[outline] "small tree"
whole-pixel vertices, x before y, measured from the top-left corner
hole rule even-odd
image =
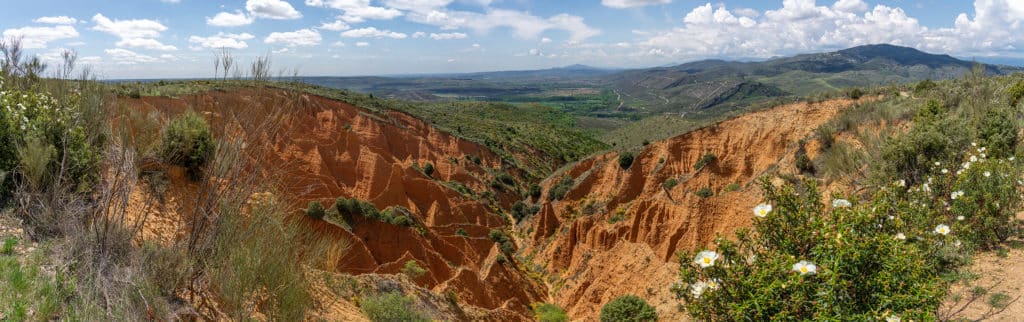
[[[609,302],[602,307],[600,317],[600,321],[605,322],[634,321],[657,321],[657,313],[654,307],[649,304],[644,300],[634,295],[626,295],[617,298]]]
[[[631,166],[634,161],[634,157],[633,153],[629,152],[625,152],[625,153],[620,154],[619,159],[618,159],[620,167],[624,170],[628,170]]]
[[[188,111],[173,119],[166,127],[163,133],[161,155],[166,162],[185,167],[194,173],[203,167],[213,158],[215,147],[210,127],[202,116],[192,111]]]
[[[318,201],[311,201],[308,205],[305,211],[306,215],[314,219],[319,220],[323,219],[325,215],[325,210],[322,204]]]
[[[422,169],[424,174],[429,177],[433,177],[433,175],[435,171],[434,165],[431,163],[426,163]]]
[[[405,263],[403,268],[402,273],[408,276],[413,279],[417,279],[421,277],[426,273],[426,269],[422,268],[416,260],[410,260]]]

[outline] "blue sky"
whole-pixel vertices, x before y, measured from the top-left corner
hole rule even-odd
[[[245,65],[258,55],[271,55],[275,71],[286,69],[310,76],[412,74],[549,68],[577,63],[605,67],[650,67],[708,58],[753,59],[839,49],[863,44],[890,43],[962,57],[1024,58],[1024,4],[1021,0],[940,1],[932,0],[877,1],[857,0],[822,1],[804,0],[764,1],[620,0],[292,0],[203,1],[190,0],[72,1],[9,1],[0,15],[0,29],[4,38],[21,37],[28,51],[52,62],[62,49],[76,49],[83,64],[89,64],[105,78],[158,78],[207,77],[213,74],[213,54],[222,49],[230,51]]]

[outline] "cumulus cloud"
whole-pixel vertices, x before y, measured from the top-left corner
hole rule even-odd
[[[367,47],[371,45],[367,42],[357,42],[355,45],[358,47]]]
[[[159,41],[155,39],[149,38],[124,38],[119,41],[115,44],[117,47],[132,48],[139,48],[152,50],[171,51],[178,50],[175,46],[164,44]]]
[[[243,49],[249,47],[245,40],[254,39],[254,35],[247,33],[236,34],[232,33],[219,33],[208,37],[195,36],[195,35],[189,37],[190,49],[194,50],[209,49]]]
[[[450,0],[383,0],[383,4],[388,7],[401,10],[405,10],[417,12],[428,12],[446,7],[454,1]]]
[[[360,23],[369,20],[389,20],[403,15],[401,10],[393,8],[372,6],[370,0],[305,0],[307,6],[330,8],[340,10],[344,13],[338,18],[349,23]],[[418,1],[411,0],[399,1],[399,5],[405,4],[408,5]]]
[[[550,30],[560,30],[569,32],[569,42],[579,42],[600,34],[599,30],[586,25],[581,17],[567,14],[561,14],[546,18],[539,17],[525,12],[502,9],[495,9],[482,13],[463,11],[441,11],[435,10],[428,13],[413,13],[409,14],[409,20],[420,23],[438,26],[447,30],[469,28],[481,33],[487,33],[493,29],[504,27],[510,28],[515,36],[525,39],[536,39],[544,32]]]
[[[653,32],[644,40],[637,43],[635,52],[640,55],[663,56],[678,60],[711,57],[767,57],[811,51],[831,50],[867,44],[886,43],[914,47],[922,50],[963,55],[986,55],[1011,52],[1024,45],[1024,2],[1009,0],[977,0],[974,4],[974,16],[970,17],[965,13],[959,15],[951,28],[927,28],[900,8],[878,5],[870,8],[861,0],[840,0],[821,6],[813,0],[783,0],[782,7],[766,11],[761,15],[745,10],[730,10],[723,5],[704,4],[693,9],[683,17],[683,25],[667,31]]]
[[[55,26],[53,27],[27,27],[7,29],[3,31],[3,39],[21,39],[23,48],[30,49],[37,49],[46,48],[48,43],[56,40],[72,38],[77,38],[79,34],[75,28],[71,26]]]
[[[154,20],[144,19],[116,20],[112,20],[101,14],[97,14],[92,17],[95,26],[91,29],[114,35],[120,38],[152,38],[159,37],[161,32],[166,31],[167,27],[160,23]]]
[[[246,10],[252,15],[259,18],[274,19],[281,20],[298,19],[302,17],[302,14],[295,9],[290,3],[280,0],[248,0],[246,3]]]
[[[40,23],[48,24],[67,25],[72,25],[78,22],[76,18],[65,16],[44,16],[33,20],[33,22]]]
[[[206,18],[206,23],[211,26],[230,27],[243,26],[251,24],[255,21],[254,17],[248,15],[240,11],[235,11],[234,13],[224,12],[218,12],[215,16]]]
[[[382,38],[403,39],[407,38],[407,35],[403,33],[390,31],[391,30],[380,30],[373,27],[364,28],[349,30],[341,33],[341,36],[345,37],[356,38]]]
[[[659,4],[664,4],[671,3],[673,0],[602,0],[602,5],[613,8],[619,9],[636,7]]]
[[[136,64],[157,62],[161,59],[154,57],[138,53],[125,49],[118,48],[114,49],[106,49],[105,52],[116,64],[127,65],[132,65]]]
[[[443,40],[464,39],[468,36],[464,33],[431,33],[429,38],[436,40]]]
[[[264,39],[264,43],[271,44],[282,44],[289,47],[302,46],[312,46],[320,44],[322,39],[320,34],[318,31],[311,29],[301,29],[291,32],[274,32],[272,33]]]
[[[338,20],[330,23],[324,23],[319,27],[317,28],[321,29],[333,31],[341,31],[349,29],[350,27],[349,25],[342,21]]]

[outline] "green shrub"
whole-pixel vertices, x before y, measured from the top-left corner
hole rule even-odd
[[[815,131],[820,144],[822,150],[826,150],[830,149],[835,141],[835,136],[838,132],[835,126],[829,122],[818,127]]]
[[[644,300],[634,295],[625,295],[617,298],[609,302],[602,307],[600,315],[600,321],[605,322],[634,321],[657,321],[657,313],[654,307],[649,304]]]
[[[455,232],[456,235],[465,237],[469,235],[467,231],[465,229],[461,228],[457,228]]]
[[[620,154],[618,160],[620,167],[624,170],[628,170],[631,166],[633,163],[635,157],[634,157],[633,153],[629,152],[625,152],[625,153]]]
[[[667,190],[670,190],[679,184],[678,180],[675,178],[670,178],[663,182],[663,188]]]
[[[491,240],[498,244],[501,251],[505,254],[512,254],[515,250],[515,245],[511,238],[503,231],[495,229],[493,229],[489,232],[488,236]]]
[[[512,215],[518,224],[522,219],[534,214],[539,210],[539,206],[528,206],[522,201],[517,201],[512,208]]]
[[[848,97],[855,100],[861,98],[865,93],[859,88],[855,88],[853,89],[848,91],[847,93],[847,97]]]
[[[1024,96],[1024,80],[1018,80],[1014,85],[1007,89],[1007,93],[1010,99],[1009,99],[1011,106],[1016,106],[1020,103],[1020,99]]]
[[[872,200],[858,204],[835,198],[831,207],[823,205],[813,181],[807,181],[798,189],[789,185],[776,189],[765,176],[761,181],[767,205],[774,206],[763,218],[755,218],[752,230],[743,229],[737,232],[735,241],[718,237],[714,242],[716,251],[703,251],[697,254],[685,252],[680,255],[682,283],[672,286],[678,297],[683,299],[690,314],[697,320],[814,320],[824,318],[844,320],[875,320],[883,314],[892,314],[905,320],[934,320],[936,308],[945,295],[946,286],[939,272],[950,272],[949,266],[964,255],[953,240],[956,236],[937,233],[940,224],[951,223],[933,208],[911,203],[904,189],[881,190]]]
[[[795,164],[797,168],[801,173],[815,174],[815,168],[812,161],[808,156],[805,149],[802,146],[797,152],[795,158]]]
[[[397,292],[390,292],[372,296],[366,297],[359,301],[360,308],[363,312],[371,321],[378,322],[407,321],[411,322],[430,321],[427,317],[416,309],[412,299]]]
[[[166,162],[187,168],[194,172],[199,170],[213,158],[215,147],[210,127],[204,118],[199,113],[188,111],[171,120],[162,133],[161,156]]]
[[[978,143],[982,146],[988,148],[988,155],[992,157],[1003,158],[1012,155],[1017,144],[1017,134],[1019,130],[1018,122],[1014,118],[1013,111],[1008,108],[1002,107],[993,107],[988,110],[980,121],[978,137]]]
[[[717,156],[715,154],[711,153],[706,153],[700,158],[698,160],[694,165],[694,171],[698,171],[702,169],[706,166],[716,161],[717,160]]]
[[[417,279],[421,277],[426,273],[426,269],[422,268],[417,261],[413,260],[409,260],[403,265],[402,273],[408,276],[413,279]]]
[[[535,200],[539,198],[541,196],[542,190],[542,189],[539,185],[535,184],[531,184],[531,185],[529,189],[529,196]]]
[[[15,247],[17,244],[17,239],[13,237],[8,237],[4,239],[3,244],[1,249],[0,247],[0,254],[7,255],[13,255],[14,253]]]
[[[832,146],[832,148],[823,152],[818,158],[820,166],[815,169],[820,171],[826,178],[832,179],[836,179],[858,173],[859,169],[866,164],[868,157],[864,152],[853,146],[845,142],[838,142]]]
[[[565,177],[555,185],[550,188],[549,193],[549,199],[554,200],[559,200],[563,199],[568,192],[575,185],[575,181],[570,177]]]
[[[569,320],[568,316],[564,310],[555,304],[545,303],[536,303],[531,307],[535,318],[538,322],[568,322]]]
[[[322,220],[325,215],[325,209],[322,204],[318,201],[310,201],[305,211],[306,215],[314,219],[318,220]]]
[[[708,198],[714,195],[714,193],[711,187],[704,187],[695,192],[695,194],[699,197],[704,198]]]
[[[433,175],[435,171],[434,165],[431,163],[426,163],[422,169],[424,174],[429,177],[433,177]]]
[[[507,173],[502,172],[496,176],[496,180],[504,184],[509,186],[513,186],[515,185],[515,181],[514,177]]]
[[[738,183],[733,182],[728,184],[724,187],[724,191],[727,192],[732,192],[739,191],[741,188],[740,184]]]
[[[916,94],[920,94],[924,92],[932,89],[938,86],[935,82],[929,79],[927,79],[917,83],[914,87],[914,91]]]

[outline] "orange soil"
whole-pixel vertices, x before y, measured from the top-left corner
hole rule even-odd
[[[217,128],[231,128],[231,133],[217,133],[218,137],[258,138],[244,146],[249,149],[260,149],[267,156],[260,166],[269,170],[259,174],[279,184],[289,200],[294,200],[295,216],[306,218],[298,210],[311,200],[319,200],[329,207],[336,197],[354,197],[370,201],[381,209],[391,206],[406,206],[428,229],[423,235],[413,229],[359,219],[351,232],[323,221],[315,225],[320,233],[350,246],[336,266],[338,271],[354,274],[378,273],[397,274],[407,260],[417,260],[428,272],[414,282],[440,293],[454,291],[463,303],[489,310],[496,316],[525,320],[529,304],[543,299],[545,290],[537,283],[522,276],[511,264],[496,264],[497,247],[487,237],[489,230],[504,226],[504,220],[488,206],[442,185],[441,181],[459,181],[475,191],[488,191],[486,183],[493,178],[485,168],[502,168],[501,159],[483,147],[440,131],[428,124],[406,114],[395,112],[379,115],[346,103],[312,95],[300,95],[286,91],[248,89],[229,92],[212,92],[180,98],[147,97],[122,101],[131,107],[145,110],[156,109],[167,115],[175,115],[187,109],[203,112]],[[245,119],[270,115],[284,107],[281,130],[265,133],[266,129],[249,128]],[[414,162],[420,164],[432,163],[436,169],[433,179],[412,168]],[[509,193],[498,193],[498,201],[507,205],[519,197]],[[480,157],[483,162],[479,166],[463,159],[466,154]],[[151,216],[149,220],[174,221],[165,216]],[[469,238],[454,233],[459,227],[468,232]],[[147,239],[159,233],[147,228]]]
[[[785,167],[785,172],[793,172],[793,160],[798,142],[853,101],[844,99],[812,104],[796,103],[748,114],[702,129],[649,145],[639,152],[629,170],[621,170],[617,152],[610,152],[581,162],[546,180],[541,212],[519,229],[528,233],[526,252],[534,254],[534,261],[561,279],[552,287],[551,296],[575,320],[596,320],[603,304],[620,295],[637,294],[656,306],[660,317],[666,320],[680,320],[686,317],[677,308],[677,301],[667,288],[677,280],[678,264],[674,254],[678,251],[707,245],[719,234],[729,236],[737,229],[752,224],[752,207],[761,201],[761,192],[754,181],[759,175]],[[547,200],[547,191],[564,176],[574,177],[577,183],[560,202]],[[715,154],[718,160],[698,171],[693,170],[696,161],[708,152]],[[693,193],[704,187],[712,187],[715,196],[705,199]],[[607,221],[621,208],[626,219],[613,224]],[[663,183],[670,178],[677,178],[680,184],[669,190],[663,189]],[[739,183],[740,191],[726,192],[724,188],[728,183]],[[596,211],[590,215],[582,214],[588,203]]]

